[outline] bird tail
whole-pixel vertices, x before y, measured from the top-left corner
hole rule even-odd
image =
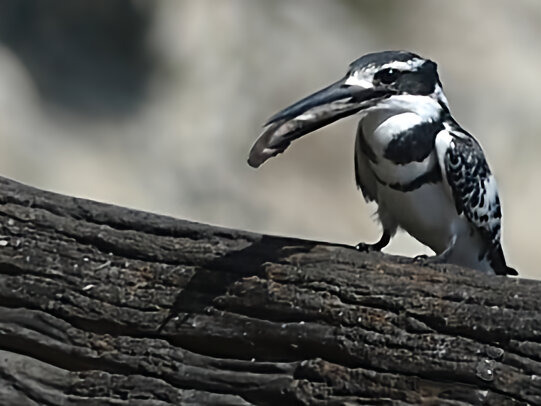
[[[489,261],[496,275],[518,275],[518,272],[514,268],[507,266],[506,262],[501,245],[498,245],[489,255]]]

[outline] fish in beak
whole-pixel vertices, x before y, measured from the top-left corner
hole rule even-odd
[[[274,115],[268,120],[262,133],[251,148],[248,161],[249,165],[256,168],[272,157],[286,150],[292,141],[340,119],[354,114],[372,105],[383,98],[390,96],[392,92],[389,88],[377,87],[366,81],[357,81],[352,84],[350,75],[331,85],[297,102]]]

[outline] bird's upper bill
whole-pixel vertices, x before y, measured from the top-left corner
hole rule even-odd
[[[258,167],[268,159],[284,151],[292,141],[321,127],[375,105],[380,101],[396,94],[431,94],[439,82],[435,64],[412,53],[401,51],[386,51],[363,56],[351,64],[347,73],[343,78],[329,86],[297,102],[274,115],[267,122],[264,130],[251,149],[248,162],[251,167]]]

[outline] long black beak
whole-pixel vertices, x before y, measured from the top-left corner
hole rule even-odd
[[[268,159],[284,151],[293,140],[340,119],[354,114],[370,105],[372,101],[379,99],[388,95],[388,90],[346,84],[346,77],[337,82],[303,99],[272,116],[265,125],[265,129],[252,147],[249,155],[248,164],[253,167],[258,167]]]

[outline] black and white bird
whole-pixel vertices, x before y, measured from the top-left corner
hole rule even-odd
[[[361,250],[380,250],[387,245],[399,227],[437,253],[427,261],[452,263],[499,275],[516,275],[517,271],[507,266],[500,241],[501,227],[501,210],[496,183],[479,143],[453,119],[437,73],[437,65],[432,61],[407,51],[385,51],[365,55],[351,63],[345,77],[279,112],[269,119],[263,132],[250,150],[248,164],[257,168],[268,159],[284,151],[293,140],[344,117],[357,113],[360,118],[355,145],[355,172],[356,182],[367,201],[375,201],[378,206],[377,214],[383,229],[382,238],[375,244],[360,244],[356,247]]]

